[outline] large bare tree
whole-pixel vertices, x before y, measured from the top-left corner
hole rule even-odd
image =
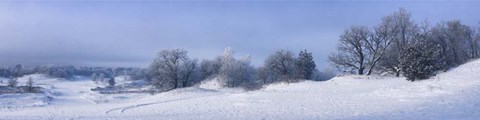
[[[393,27],[394,26],[392,17],[387,17],[382,18],[382,23],[374,28],[375,32],[371,38],[366,40],[366,48],[368,49],[369,63],[367,74],[368,75],[372,74],[372,73],[377,65],[378,62],[385,56],[387,49],[391,44],[393,40],[393,35],[394,35],[396,31]]]
[[[294,80],[295,68],[295,60],[293,52],[286,50],[282,50],[284,49],[277,51],[273,54],[268,57],[265,62],[266,69],[268,69],[273,74],[271,78],[272,80],[270,81],[281,80],[285,80],[288,82],[292,82],[293,78]]]
[[[150,66],[150,71],[152,75],[152,84],[158,88],[162,88],[162,86],[164,90],[169,90],[181,87],[180,84],[183,84],[182,87],[186,87],[188,82],[191,78],[192,73],[196,68],[196,60],[190,61],[187,55],[188,51],[181,49],[173,49],[171,50],[161,50]]]
[[[390,46],[387,49],[384,57],[379,61],[380,67],[386,71],[393,71],[397,77],[400,76],[401,69],[401,65],[400,60],[401,60],[400,53],[406,50],[409,45],[415,38],[415,36],[418,31],[418,27],[416,23],[411,19],[411,13],[407,11],[403,8],[401,8],[396,12],[383,18],[381,26],[387,27],[388,34],[384,34],[387,39],[392,42]]]
[[[364,26],[352,26],[344,31],[340,36],[339,43],[337,47],[337,52],[329,56],[329,60],[332,64],[338,68],[343,70],[343,72],[348,72],[357,71],[357,74],[363,75],[368,63],[368,50],[367,45],[371,36],[371,32],[369,31],[368,27]]]

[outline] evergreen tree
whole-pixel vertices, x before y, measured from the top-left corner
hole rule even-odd
[[[301,79],[312,79],[312,77],[313,73],[316,68],[315,61],[314,63],[313,57],[311,52],[307,52],[307,50],[302,50],[304,51],[300,51],[299,55],[296,61],[297,75],[298,78]]]
[[[427,79],[431,76],[435,75],[436,71],[437,71],[444,68],[446,59],[441,54],[441,47],[438,45],[431,44],[425,43],[420,43],[419,45],[415,45],[410,47],[404,51],[401,55],[401,71],[402,69],[404,76],[408,79],[406,80],[412,81],[412,82],[416,80]]]

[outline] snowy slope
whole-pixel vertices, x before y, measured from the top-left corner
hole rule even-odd
[[[402,78],[378,76],[347,76],[337,77],[325,82],[318,82],[308,81],[290,84],[277,84],[266,86],[263,90],[253,91],[244,91],[237,89],[218,88],[213,80],[197,87],[179,89],[153,95],[147,94],[124,94],[104,95],[92,92],[88,89],[96,86],[92,81],[86,80],[69,81],[45,78],[37,75],[38,83],[53,92],[37,95],[28,94],[20,95],[0,95],[0,119],[130,119],[254,119],[360,119],[469,119],[474,120],[480,118],[480,59],[466,64],[428,80],[409,82]],[[52,99],[47,99],[43,96],[50,96]],[[13,98],[21,98],[15,102]]]

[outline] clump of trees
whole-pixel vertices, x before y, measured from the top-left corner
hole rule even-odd
[[[19,84],[18,77],[13,78],[9,79],[7,85],[9,87],[4,88],[4,86],[0,86],[1,87],[3,88],[1,92],[6,93],[37,93],[42,91],[39,91],[43,89],[44,88],[34,86],[35,83],[34,82],[32,77],[28,77],[26,82],[24,86],[19,86]]]
[[[197,83],[203,80],[211,78],[219,78],[224,83],[223,86],[228,87],[237,87],[244,84],[247,81],[253,80],[254,76],[255,70],[250,63],[250,58],[248,57],[240,59],[235,59],[233,56],[234,52],[229,48],[227,48],[224,54],[218,57],[214,60],[203,60],[198,66],[198,60],[196,59],[191,60],[187,55],[188,51],[181,49],[161,50],[156,57],[149,67],[152,78],[151,81],[152,85],[159,89],[166,91],[173,89],[184,87],[188,87]]]
[[[344,31],[340,36],[339,42],[336,52],[329,56],[329,61],[342,72],[370,75],[375,72],[382,73],[391,73],[399,77],[402,73],[409,80],[413,81],[421,79],[426,79],[433,75],[440,70],[445,70],[462,64],[472,59],[478,58],[480,53],[479,49],[480,45],[480,35],[478,31],[476,32],[473,28],[463,24],[458,20],[454,20],[440,23],[432,27],[427,21],[419,24],[413,21],[409,12],[402,8],[399,11],[387,16],[383,17],[380,24],[371,28],[364,26],[352,26]]]
[[[288,82],[295,82],[300,80],[311,79],[318,73],[312,54],[306,50],[300,51],[298,57],[295,57],[294,53],[290,51],[282,49],[277,51],[273,54],[268,57],[265,61],[265,66],[258,69],[258,75],[259,79],[263,81],[264,84],[267,84],[281,81]]]
[[[149,79],[148,69],[142,68],[136,68],[114,67],[78,67],[67,65],[46,65],[30,66],[26,66],[18,64],[14,66],[7,66],[0,68],[0,77],[10,78],[15,77],[20,77],[24,75],[33,74],[37,73],[47,75],[47,76],[57,78],[74,79],[74,76],[90,76],[94,74],[98,74],[102,73],[106,76],[112,76],[123,75],[130,76],[129,79],[134,80]]]
[[[231,87],[237,87],[241,85],[243,85],[247,83],[252,82],[254,79],[255,70],[251,64],[250,56],[249,56],[239,59],[234,58],[234,51],[233,51],[229,48],[227,48],[222,56],[218,56],[216,61],[219,66],[220,66],[218,72],[216,76],[220,79],[223,80],[224,86]]]
[[[12,75],[10,80],[9,78],[8,85],[8,86],[12,87],[16,87],[17,86],[19,82],[18,83],[18,78],[23,76],[22,65],[18,64],[18,66],[17,64],[13,70],[12,71]]]
[[[280,50],[271,55],[265,62],[264,66],[257,68],[252,65],[250,56],[239,58],[234,58],[234,51],[227,47],[224,52],[224,53],[213,60],[202,60],[199,65],[196,59],[191,60],[187,55],[188,51],[180,49],[161,50],[151,64],[149,68],[151,75],[151,85],[162,91],[166,91],[178,88],[190,86],[203,80],[217,78],[221,82],[224,87],[242,87],[248,89],[257,89],[264,85],[279,82],[295,82],[307,79],[321,78],[320,72],[317,69],[311,52],[304,50],[299,53],[297,58],[291,51],[285,50]]]
[[[95,73],[93,73],[91,77],[91,79],[94,83],[103,85],[112,87],[115,86],[116,82],[115,81],[114,75],[109,77],[109,79],[107,80],[105,79],[106,77],[104,73],[100,73],[97,77],[97,74]]]

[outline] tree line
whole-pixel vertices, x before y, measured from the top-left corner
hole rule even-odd
[[[204,80],[217,79],[221,82],[223,87],[241,87],[249,89],[256,89],[268,84],[279,82],[294,82],[302,80],[318,80],[325,79],[323,77],[317,69],[311,52],[304,50],[299,52],[298,56],[295,56],[293,52],[286,50],[279,50],[268,57],[263,66],[259,67],[254,67],[251,63],[251,57],[247,56],[235,59],[233,50],[227,48],[223,54],[212,60],[203,60],[200,62],[196,59],[190,59],[188,56],[188,51],[181,49],[169,49],[161,50],[151,64],[149,68],[151,78],[150,80],[151,84],[162,91],[166,91],[178,88],[188,87],[198,83]]]
[[[439,71],[445,71],[453,67],[463,64],[472,59],[478,58],[480,53],[480,30],[471,27],[462,23],[458,20],[454,20],[438,23],[434,26],[430,25],[428,21],[417,23],[412,20],[411,13],[400,7],[399,11],[382,18],[380,24],[371,28],[367,26],[354,25],[346,29],[340,36],[336,52],[332,53],[329,57],[329,61],[337,68],[343,72],[369,75],[373,73],[391,73],[397,76],[404,75],[408,80],[413,81],[422,79],[426,79],[434,75]]]
[[[69,65],[47,65],[27,66],[19,64],[12,66],[7,66],[0,68],[0,77],[15,79],[16,78],[31,74],[43,74],[49,77],[57,78],[74,79],[74,76],[90,76],[93,74],[104,74],[105,77],[129,76],[129,79],[136,80],[147,79],[148,75],[148,70],[143,68],[121,67],[77,67]]]

